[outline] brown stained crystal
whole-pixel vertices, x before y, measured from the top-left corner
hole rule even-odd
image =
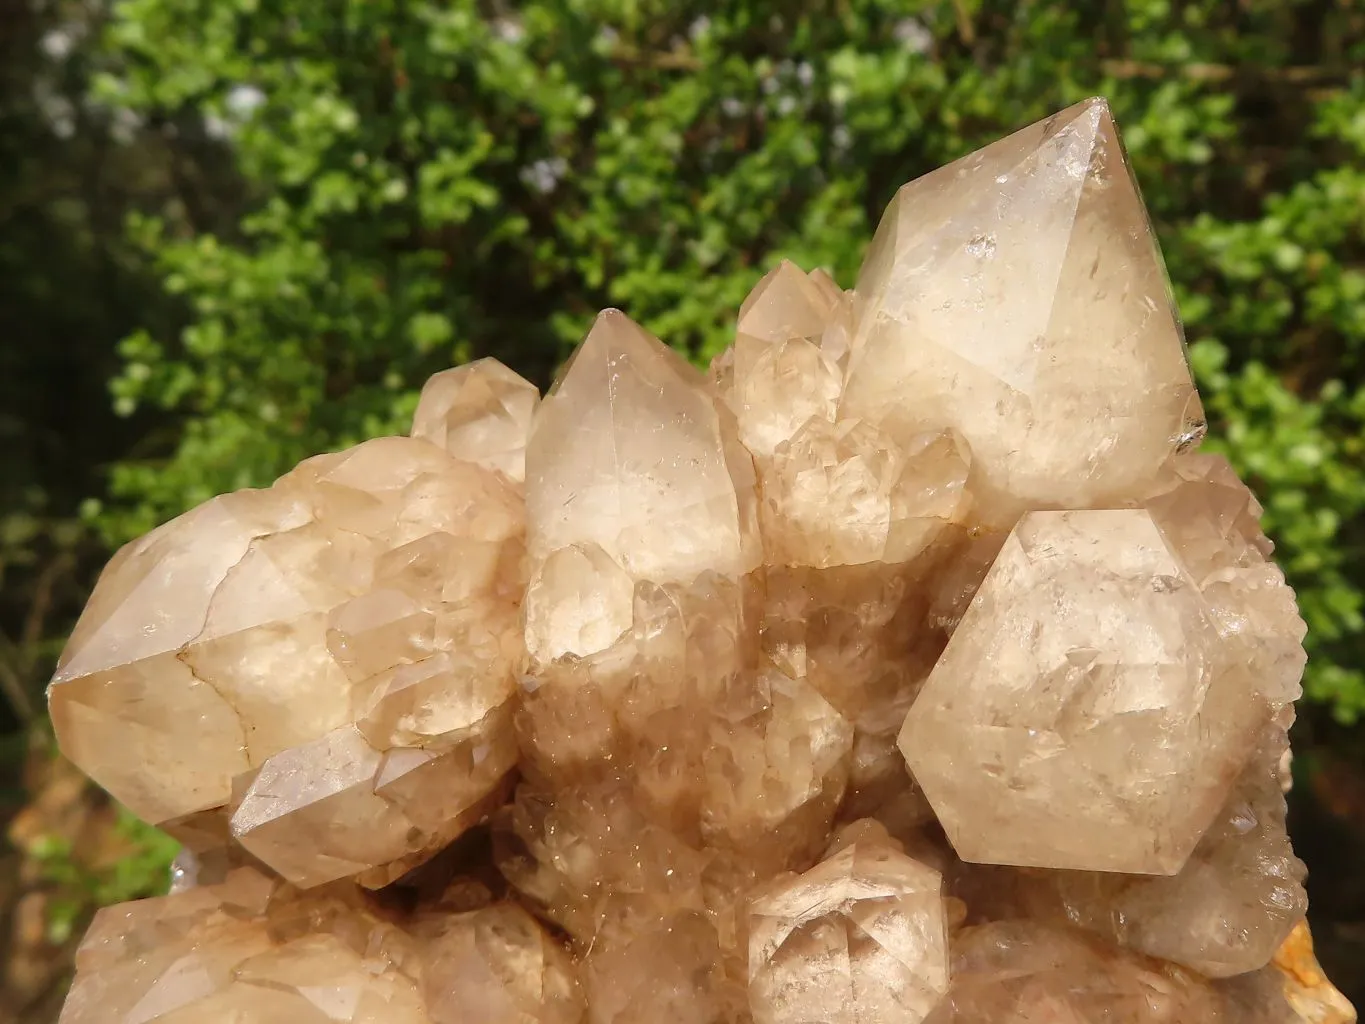
[[[1132,954],[1113,950],[1082,934],[1025,920],[997,922],[966,928],[952,938],[951,982],[946,996],[927,1019],[928,1024],[1085,1024],[1095,1021],[1117,1024],[1219,1024],[1231,1020],[1226,997],[1198,975]]]
[[[431,1024],[462,1024],[470,1020],[498,1024],[579,1024],[584,1015],[583,998],[568,954],[529,913],[516,904],[502,903],[464,913],[423,915],[412,928],[420,943],[423,991]]]
[[[1225,460],[1197,451],[1204,427],[1158,251],[1107,106],[1091,99],[903,187],[882,220],[853,290],[781,261],[738,310],[734,342],[703,374],[617,310],[602,312],[548,396],[490,359],[436,374],[422,391],[411,432],[307,460],[268,488],[217,497],[123,548],[106,568],[58,666],[49,701],[62,749],[133,811],[192,845],[177,863],[174,896],[100,911],[82,948],[62,1024],[1250,1024],[1346,1024],[1355,1018],[1310,957],[1300,866],[1284,831],[1286,735],[1304,664],[1304,625],[1259,523],[1260,507]]]

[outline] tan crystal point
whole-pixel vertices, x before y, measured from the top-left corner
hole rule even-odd
[[[503,472],[516,482],[524,479],[526,442],[540,396],[537,388],[493,358],[486,358],[434,374],[424,385],[414,417],[411,435],[434,442],[455,457]]]
[[[735,721],[720,720],[713,724],[710,744],[703,755],[705,778],[702,830],[709,843],[740,852],[757,863],[779,870],[788,866],[794,857],[813,856],[820,846],[844,794],[853,746],[854,728],[805,680],[794,680],[768,668],[759,678],[761,704],[752,714]]]
[[[517,905],[503,903],[461,914],[425,916],[414,927],[421,941],[422,987],[431,1024],[463,1024],[472,1020],[492,1024],[577,1024],[584,1018],[583,1000],[570,957],[527,912]]]
[[[409,868],[411,856],[433,853],[474,823],[469,814],[516,763],[510,720],[504,719],[495,733],[443,751],[398,747],[383,753],[370,745],[356,726],[346,726],[318,740],[277,754],[254,776],[234,810],[231,821],[232,835],[251,853],[297,886],[310,887],[400,860]]]
[[[938,873],[885,845],[857,840],[799,877],[781,879],[754,895],[749,904],[749,1001],[755,1024],[853,1024],[891,1020],[913,1024],[923,1021],[947,988],[947,934]]]
[[[241,869],[219,885],[100,910],[76,956],[77,973],[60,1019],[61,1024],[172,1024],[239,1021],[255,1024],[429,1024],[418,988],[394,957],[402,939],[355,903],[327,896],[288,907],[291,898],[255,872]],[[289,922],[302,919],[315,923],[301,931]]]
[[[760,556],[754,521],[753,471],[750,457],[738,443],[732,416],[710,394],[703,377],[676,354],[616,310],[602,312],[536,417],[527,452],[527,504],[530,554],[538,564],[556,550],[576,544],[596,544],[632,577],[660,583],[689,580],[706,571],[738,576],[754,568]]]
[[[586,543],[560,548],[546,558],[528,589],[526,601],[526,643],[529,655],[539,663],[548,663],[566,655],[585,657],[608,649],[632,626],[634,581],[598,544]]]
[[[1307,630],[1298,613],[1295,597],[1280,568],[1267,560],[1272,546],[1260,528],[1261,506],[1222,456],[1194,454],[1173,459],[1157,493],[1145,502],[1158,526],[1200,587],[1207,613],[1217,628],[1227,652],[1226,661],[1247,674],[1246,687],[1261,692],[1274,707],[1286,706],[1302,695],[1300,681],[1307,660],[1302,644]]]
[[[1120,498],[1153,478],[1165,458],[1202,432],[1203,425],[1162,260],[1106,102],[1092,98],[903,186],[882,219],[856,284],[860,315],[840,415],[878,421],[895,436],[952,428],[966,437],[984,490],[993,500],[982,512],[1007,521],[1023,507],[1086,507]]]
[[[703,876],[709,857],[686,839],[650,818],[629,783],[621,780],[565,788],[551,794],[528,786],[519,787],[514,804],[495,823],[495,858],[503,875],[521,892],[544,907],[584,950],[593,946],[606,923],[618,915],[621,903],[631,908],[636,919],[649,922],[673,914],[704,910]]]
[[[590,1024],[632,1024],[647,1021],[663,1024],[727,1024],[742,1021],[742,988],[725,978],[714,929],[701,914],[686,913],[650,920],[639,929],[628,929],[617,935],[610,932],[588,952],[583,963],[584,983],[588,996]]]
[[[1013,531],[907,717],[899,746],[959,854],[967,861],[1168,875],[1178,871],[1215,815],[1270,716],[1269,704],[1223,661],[1221,637],[1206,613],[1198,587],[1145,510],[1030,513]]]
[[[868,423],[848,419],[837,423],[811,418],[769,459],[760,463],[763,494],[762,519],[767,560],[772,563],[826,567],[874,562],[895,563],[911,561],[929,547],[950,524],[963,520],[970,505],[964,490],[970,459],[963,445],[951,434],[921,435],[898,447]]]
[[[819,338],[827,325],[837,298],[828,286],[787,260],[782,260],[779,265],[763,277],[741,305],[737,321],[737,333],[772,343],[779,343],[795,338]]]
[[[311,518],[298,496],[271,491],[245,491],[213,499],[122,548],[105,569],[63,653],[48,693],[56,733],[67,756],[132,810],[151,822],[161,822],[226,802],[233,777],[249,768],[244,723],[217,686],[196,676],[176,654],[202,631],[216,591],[258,537],[299,528]],[[185,722],[197,723],[194,734],[186,734]]]
[[[719,392],[736,415],[741,441],[757,457],[767,456],[812,418],[834,420],[843,378],[837,363],[821,350],[820,341],[833,316],[835,303],[829,293],[793,264],[784,261],[760,281],[741,308],[730,366],[718,382]]]

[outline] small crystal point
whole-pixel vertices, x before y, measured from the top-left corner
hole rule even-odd
[[[781,342],[796,338],[820,338],[833,310],[834,300],[828,287],[789,261],[784,260],[759,281],[741,306],[737,322],[737,333],[770,342]]]
[[[1026,507],[1085,507],[1112,500],[1150,480],[1196,419],[1202,421],[1183,347],[1183,337],[1156,242],[1106,102],[1096,99],[1083,102],[904,186],[884,215],[856,286],[861,316],[840,413],[885,423],[895,433],[951,428],[963,434],[971,448],[983,489],[1006,517]]]
[[[501,471],[514,481],[524,480],[526,442],[540,397],[537,388],[496,360],[485,358],[435,374],[427,382],[420,395],[411,430],[412,437],[424,438],[442,447],[454,457]]]
[[[801,876],[781,878],[752,896],[749,906],[749,998],[755,1024],[860,1024],[865,1021],[900,1021],[915,1024],[925,1019],[948,987],[947,936],[939,873],[897,851],[892,845],[879,843],[856,840]]]

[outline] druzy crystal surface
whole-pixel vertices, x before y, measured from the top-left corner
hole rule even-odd
[[[1286,739],[1303,664],[1303,623],[1258,523],[1260,507],[1225,460],[1198,451],[1204,427],[1160,257],[1106,104],[1091,99],[903,187],[885,215],[852,291],[784,261],[759,281],[739,311],[733,343],[704,374],[618,311],[602,312],[548,396],[490,359],[436,374],[423,389],[411,431],[305,461],[268,488],[219,496],[120,550],[104,573],[56,671],[49,702],[64,752],[131,809],[187,843],[176,892],[99,912],[81,950],[63,1024],[336,1024],[1287,1024],[1355,1019],[1314,968],[1304,929],[1303,871],[1284,834]]]

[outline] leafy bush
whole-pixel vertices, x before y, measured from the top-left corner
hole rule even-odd
[[[695,3],[676,0],[563,0],[507,5],[467,0],[268,4],[255,0],[120,0],[107,33],[98,100],[155,126],[198,124],[241,180],[242,204],[218,223],[162,213],[133,218],[131,232],[178,306],[181,327],[139,330],[125,339],[114,393],[119,411],[158,409],[169,429],[114,468],[110,501],[92,511],[108,539],[120,540],[220,490],[266,481],[302,456],[401,426],[425,374],[451,361],[491,353],[544,383],[599,307],[619,305],[674,345],[702,359],[723,344],[734,308],[762,271],[781,257],[830,268],[848,284],[877,214],[898,184],[1089,93],[1109,96],[1170,258],[1215,439],[1268,501],[1267,519],[1312,631],[1308,693],[1348,722],[1365,710],[1365,623],[1360,574],[1365,536],[1365,78],[1365,25],[1354,7],[1317,2],[1124,0],[1099,6],[1006,0]]]

